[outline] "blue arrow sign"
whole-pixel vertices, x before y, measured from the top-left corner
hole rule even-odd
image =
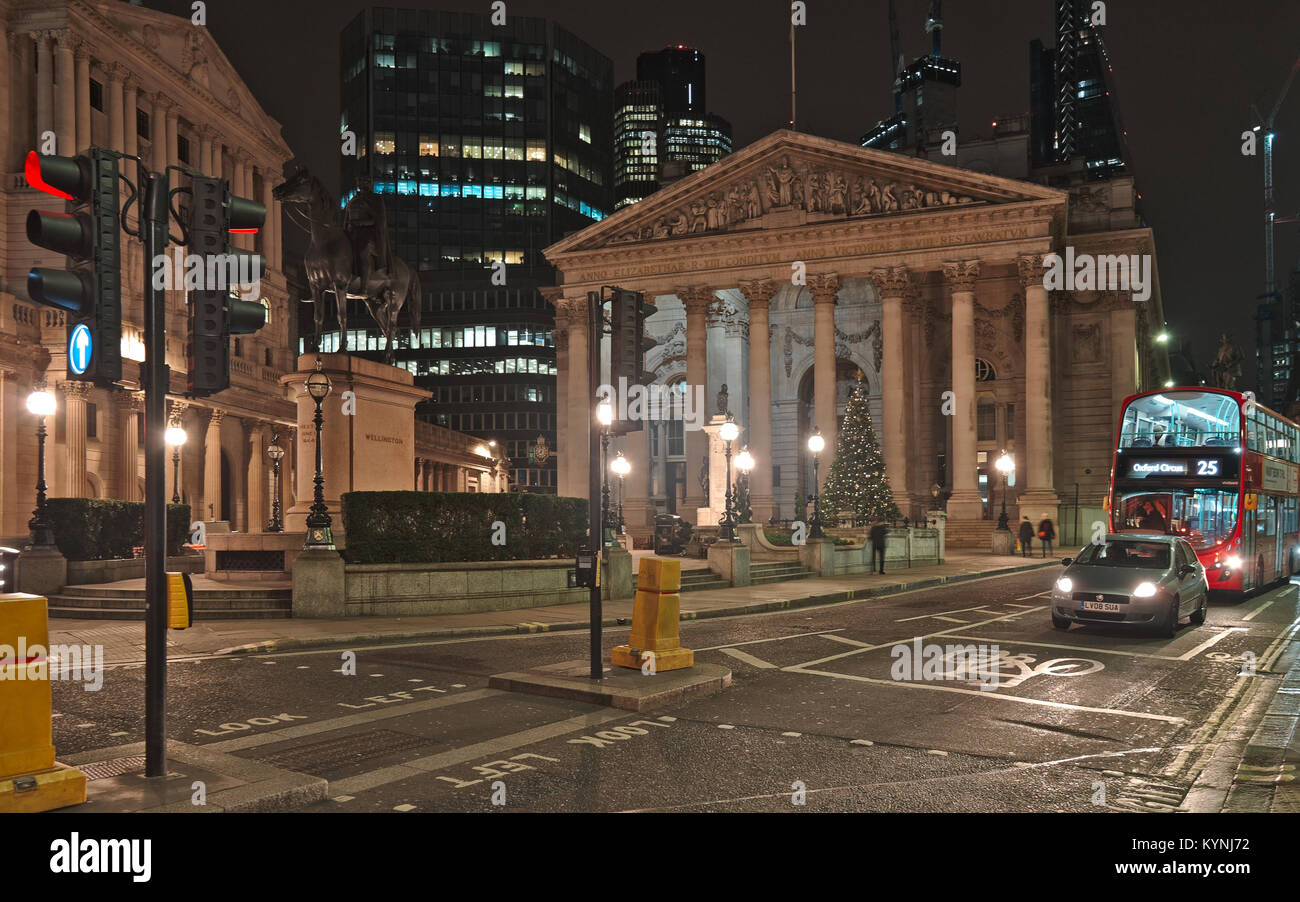
[[[69,336],[67,353],[69,370],[75,375],[83,375],[89,366],[93,351],[93,341],[91,332],[85,324],[76,324]]]

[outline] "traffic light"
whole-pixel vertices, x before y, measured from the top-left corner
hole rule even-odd
[[[67,270],[33,267],[28,274],[27,289],[31,300],[67,311],[68,379],[92,381],[105,387],[122,379],[121,338],[121,284],[118,155],[94,147],[90,151],[75,158],[29,152],[25,166],[26,182],[32,187],[70,202],[71,212],[29,211],[25,224],[29,242],[67,256]]]
[[[650,385],[654,380],[654,374],[645,370],[645,353],[657,343],[646,333],[645,319],[656,311],[655,306],[645,303],[643,293],[614,288],[611,309],[611,384],[618,387],[620,378],[625,379],[628,386],[635,384]],[[617,432],[636,431],[642,429],[640,421],[619,423]]]
[[[203,275],[201,288],[189,290],[192,309],[191,332],[188,353],[188,392],[195,396],[207,396],[229,387],[229,338],[231,334],[246,334],[258,331],[265,323],[266,311],[262,304],[240,299],[236,285],[242,279],[257,281],[264,270],[262,258],[256,254],[232,250],[229,245],[231,232],[254,233],[262,226],[266,213],[264,205],[230,194],[226,179],[194,175],[191,181],[191,201],[187,236],[190,252],[203,258]]]

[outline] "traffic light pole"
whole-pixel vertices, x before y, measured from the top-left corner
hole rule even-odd
[[[166,455],[165,441],[166,397],[171,381],[166,359],[165,291],[153,288],[153,261],[165,252],[168,240],[169,212],[169,175],[147,172],[141,166],[141,233],[144,241],[145,395],[145,531],[146,585],[146,678],[145,723],[146,778],[163,777],[167,774],[165,730],[166,700],[166,637],[167,629],[166,588]]]
[[[589,292],[588,299],[587,357],[589,368],[589,411],[588,426],[589,448],[589,548],[595,554],[597,573],[602,575],[590,589],[590,679],[603,680],[602,635],[602,603],[603,581],[608,578],[608,573],[603,573],[604,524],[601,515],[601,484],[599,436],[596,414],[596,390],[600,383],[601,363],[601,339],[603,332],[603,301],[601,292]]]

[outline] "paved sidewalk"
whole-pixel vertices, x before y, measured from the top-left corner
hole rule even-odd
[[[266,619],[201,621],[186,631],[168,631],[168,655],[172,658],[346,644],[407,638],[440,638],[578,629],[588,628],[588,604],[580,603],[500,611],[405,617],[357,617],[338,619]],[[701,619],[830,604],[885,595],[1005,573],[1058,565],[1059,558],[1026,558],[952,549],[942,565],[901,570],[886,575],[870,574],[788,581],[758,586],[687,592],[681,596],[681,619]],[[116,622],[101,620],[50,619],[50,643],[103,645],[105,663],[131,663],[144,661],[144,622]],[[602,623],[608,627],[630,622],[634,600],[604,601]]]

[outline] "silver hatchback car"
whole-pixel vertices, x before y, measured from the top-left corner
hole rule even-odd
[[[1189,543],[1180,537],[1153,533],[1108,534],[1103,542],[1084,547],[1077,557],[1063,559],[1066,569],[1053,588],[1051,606],[1053,627],[1067,630],[1072,623],[1111,623],[1151,625],[1162,635],[1172,637],[1184,615],[1196,626],[1206,622],[1208,587],[1205,571]]]

